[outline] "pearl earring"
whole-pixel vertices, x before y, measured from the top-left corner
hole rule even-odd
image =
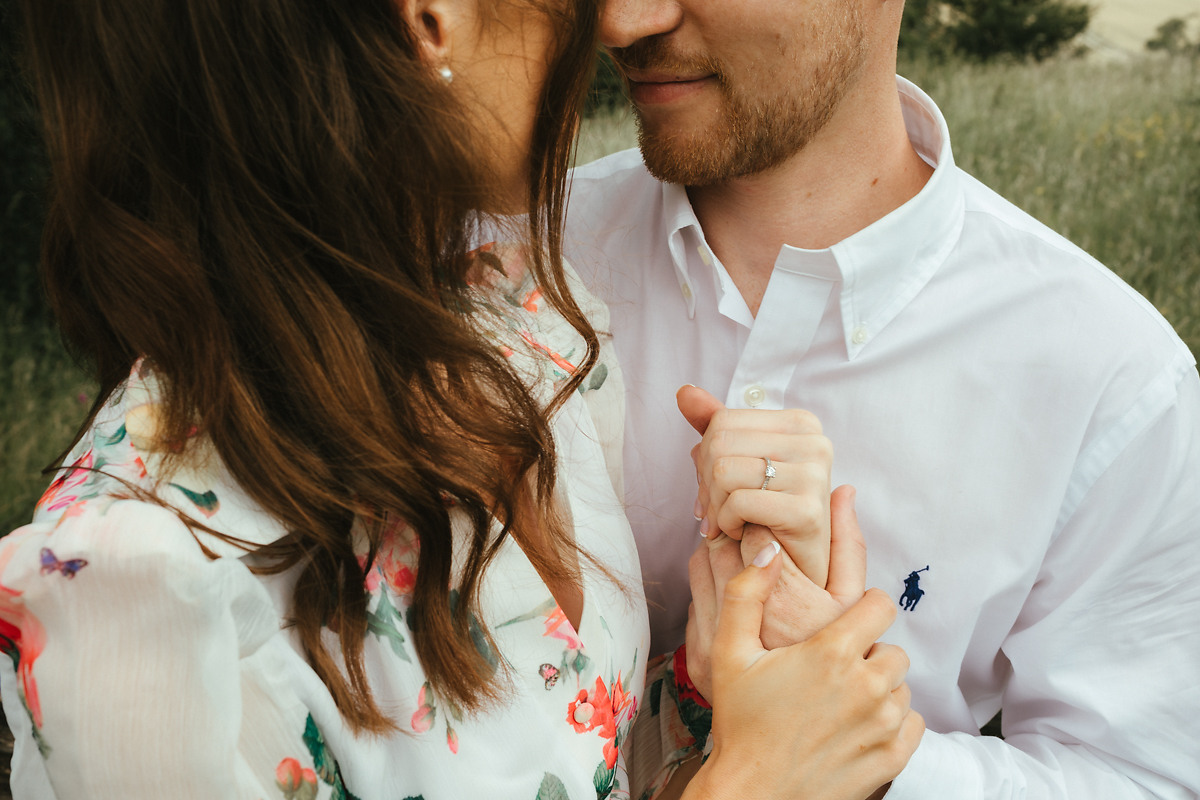
[[[452,70],[447,66],[442,66],[438,71],[438,75],[444,83],[448,84],[452,82],[454,77]]]

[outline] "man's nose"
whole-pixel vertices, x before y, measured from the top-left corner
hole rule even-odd
[[[651,36],[668,33],[678,27],[683,15],[683,0],[606,0],[601,18],[600,37],[602,44],[609,48],[624,48],[641,39]]]

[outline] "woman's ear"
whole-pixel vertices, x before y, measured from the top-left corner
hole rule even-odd
[[[435,69],[445,68],[449,64],[454,35],[453,31],[458,28],[459,18],[462,4],[453,0],[398,0],[402,14],[411,27],[420,48],[422,60]]]

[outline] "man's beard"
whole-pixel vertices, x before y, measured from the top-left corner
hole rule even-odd
[[[775,91],[755,96],[732,84],[719,63],[708,59],[685,59],[670,52],[662,38],[648,38],[612,53],[617,64],[643,70],[654,69],[714,75],[723,98],[718,114],[708,125],[680,134],[657,132],[635,108],[642,157],[650,173],[664,182],[689,186],[707,186],[773,169],[803,149],[830,120],[864,62],[867,50],[858,12],[849,12],[837,30],[826,33],[835,41],[821,40],[814,45],[824,48],[825,58],[812,66],[809,75]]]

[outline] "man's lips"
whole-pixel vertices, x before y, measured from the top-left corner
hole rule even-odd
[[[691,95],[716,81],[716,76],[705,73],[691,75],[653,71],[626,70],[626,76],[629,80],[631,96],[635,104],[639,106],[669,103],[679,100]]]

